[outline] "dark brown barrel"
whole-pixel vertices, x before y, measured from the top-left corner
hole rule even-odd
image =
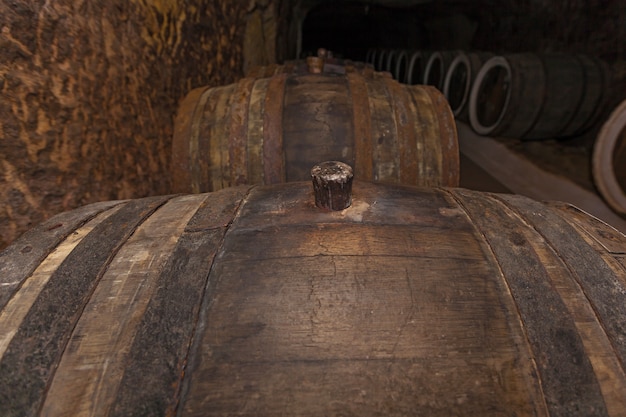
[[[472,85],[484,62],[493,56],[493,54],[484,52],[459,52],[450,63],[446,72],[442,91],[449,103],[452,111],[456,119],[469,122],[469,98]]]
[[[272,186],[236,187],[209,194],[157,197],[96,205],[55,217],[13,243],[0,257],[0,407],[3,416],[87,416],[177,415],[181,417],[238,415],[375,416],[525,416],[560,417],[623,416],[626,409],[626,301],[626,237],[569,205],[547,206],[519,196],[487,194],[459,189],[428,189],[354,181],[351,207],[337,212],[316,208],[310,182]]]
[[[350,73],[345,76],[284,74],[265,79],[243,79],[236,84],[215,88],[206,87],[192,91],[181,103],[175,125],[173,144],[173,183],[175,192],[203,192],[221,189],[232,185],[262,183],[268,184],[309,179],[310,168],[321,160],[337,160],[353,165],[357,177],[370,180],[428,186],[457,186],[459,177],[458,146],[454,118],[443,95],[434,88],[426,86],[404,86],[383,74],[375,73],[368,77],[357,73]]]
[[[592,172],[595,185],[604,199],[615,212],[626,215],[626,101],[622,101],[613,111],[603,125],[594,142],[592,161]]]
[[[590,126],[601,112],[605,99],[609,80],[607,66],[601,61],[582,56],[559,54],[513,54],[491,58],[483,65],[477,76],[470,95],[470,122],[473,129],[479,134],[496,136],[497,135],[528,139],[540,139],[571,136],[581,133]]]

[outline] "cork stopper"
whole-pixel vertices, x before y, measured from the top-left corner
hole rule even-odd
[[[314,166],[311,171],[316,206],[320,208],[336,211],[344,210],[350,206],[352,201],[351,195],[352,189],[353,172],[351,167],[347,164],[337,161],[327,161]]]

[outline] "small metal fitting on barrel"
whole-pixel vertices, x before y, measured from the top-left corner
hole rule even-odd
[[[349,165],[338,161],[327,161],[314,166],[311,171],[316,206],[320,208],[336,211],[344,210],[350,206],[352,202],[352,192],[353,170]]]
[[[311,57],[307,57],[306,61],[309,73],[315,74],[319,74],[323,72],[325,60],[322,58],[310,56]]]

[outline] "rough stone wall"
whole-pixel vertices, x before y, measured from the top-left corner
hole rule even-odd
[[[179,100],[191,89],[200,85],[218,85],[232,82],[242,74],[244,25],[246,10],[253,9],[247,0],[0,0],[0,249],[29,228],[56,213],[95,201],[132,198],[170,192],[168,175],[173,118]]]
[[[473,46],[488,49],[494,49],[499,52],[552,51],[593,54],[610,62],[626,58],[626,3],[622,0],[501,0],[496,7],[473,7],[470,13],[479,23]]]

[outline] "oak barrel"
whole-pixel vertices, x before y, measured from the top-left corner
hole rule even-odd
[[[406,83],[412,85],[416,84],[420,84],[423,82],[424,72],[425,67],[428,60],[430,56],[433,52],[424,50],[416,50],[418,51],[413,51],[409,58],[407,70],[407,79]]]
[[[449,102],[452,111],[456,119],[469,122],[469,99],[471,88],[477,75],[485,61],[486,61],[494,55],[486,52],[460,52],[453,58],[448,67],[444,79],[442,92]]]
[[[601,112],[606,100],[606,94],[610,77],[606,64],[599,60],[581,55],[553,54],[512,54],[492,57],[481,67],[471,91],[469,107],[471,125],[475,132],[482,135],[503,136],[527,139],[544,139],[573,136],[582,133],[594,123]]]
[[[321,160],[339,160],[354,166],[356,177],[369,180],[429,186],[457,186],[459,176],[459,161],[456,128],[448,103],[440,92],[430,86],[405,86],[380,73],[364,74],[350,73],[344,76],[328,74],[283,74],[263,79],[245,78],[235,84],[214,88],[204,87],[191,91],[180,105],[175,123],[172,172],[174,192],[202,192],[218,190],[232,185],[262,183],[268,184],[308,179],[310,167]]]
[[[18,239],[0,255],[0,407],[3,416],[34,416],[135,415],[221,416],[225,415],[382,416],[623,416],[626,412],[626,236],[573,207],[561,204],[545,205],[520,196],[488,194],[460,189],[432,189],[354,181],[351,207],[333,212],[316,208],[310,182],[235,187],[208,194],[156,197],[92,205],[54,217]]]
[[[449,67],[454,58],[462,51],[454,51],[436,51],[429,55],[428,59],[426,61],[423,72],[423,84],[427,85],[431,85],[443,92],[445,78]]]
[[[394,77],[398,82],[408,84],[408,78],[407,80],[409,61],[409,50],[401,50],[398,55],[396,62],[396,65],[394,71]]]
[[[616,212],[626,216],[626,99],[618,105],[603,124],[593,144],[592,165],[592,174],[596,187],[606,202]]]

